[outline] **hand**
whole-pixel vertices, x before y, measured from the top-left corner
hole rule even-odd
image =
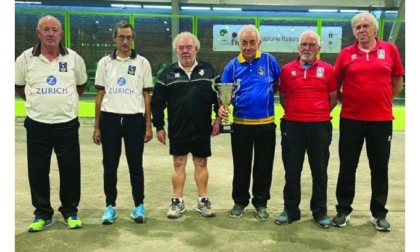
[[[97,144],[98,145],[102,144],[101,143],[101,133],[99,128],[95,128],[94,131],[92,138],[93,139],[93,143]]]
[[[144,142],[146,143],[150,141],[153,137],[153,132],[151,128],[146,128],[145,137]]]
[[[227,107],[223,106],[220,106],[219,110],[218,111],[218,116],[225,120],[228,120],[228,115],[229,111]]]
[[[156,132],[157,137],[159,141],[160,142],[166,145],[166,134],[165,130],[160,130]]]
[[[220,128],[220,124],[222,120],[222,118],[218,116],[217,116],[213,123],[212,136],[216,136],[219,135],[220,131],[219,132]]]

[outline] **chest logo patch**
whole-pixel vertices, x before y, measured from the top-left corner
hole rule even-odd
[[[320,78],[324,77],[324,75],[325,69],[322,67],[318,67],[316,72],[316,76]]]
[[[264,76],[264,68],[263,67],[259,67],[258,70],[258,75],[260,76]]]
[[[136,71],[136,66],[130,65],[129,64],[127,74],[132,75],[134,76]]]
[[[59,72],[68,72],[67,62],[59,62]]]

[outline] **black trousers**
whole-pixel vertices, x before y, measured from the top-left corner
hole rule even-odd
[[[235,203],[246,207],[249,203],[251,197],[249,191],[252,171],[252,181],[253,179],[252,192],[252,203],[255,208],[267,206],[267,202],[270,198],[270,191],[272,180],[273,165],[276,141],[276,135],[275,131],[276,127],[275,123],[271,123],[264,125],[247,125],[233,124],[232,126],[234,131],[231,135],[231,143],[234,169],[233,174],[233,184],[232,197]]]
[[[104,186],[104,191],[106,198],[106,206],[111,205],[116,207],[117,191],[117,174],[122,148],[122,139],[124,139],[125,152],[128,165],[132,190],[132,195],[135,206],[143,204],[144,194],[144,183],[143,156],[145,132],[145,119],[143,114],[124,115],[104,112],[101,112],[100,123],[101,136],[103,156],[103,164],[104,172],[103,176]]]
[[[24,123],[27,134],[27,150],[28,172],[32,203],[35,208],[34,214],[36,218],[51,219],[54,212],[50,200],[50,182],[49,177],[52,153],[53,149],[56,155],[60,177],[59,196],[61,203],[59,210],[65,219],[73,215],[77,215],[81,191],[81,171],[80,148],[78,130],[80,125],[77,118],[65,123],[49,124],[37,122],[27,117]]]
[[[371,173],[371,190],[370,211],[374,217],[386,217],[388,211],[385,207],[388,195],[388,166],[389,162],[392,137],[392,121],[384,121],[380,122],[352,120],[341,117],[340,122],[339,152],[340,166],[336,190],[336,195],[337,201],[336,210],[340,213],[350,214],[353,209],[351,206],[355,197],[356,177],[356,173],[362,148],[366,139],[366,151],[369,162],[369,166]]]
[[[300,219],[301,213],[299,206],[301,201],[301,174],[305,157],[305,153],[307,153],[310,168],[312,176],[312,193],[310,203],[310,207],[313,217],[317,219],[327,214],[327,190],[328,176],[327,171],[330,154],[329,149],[332,139],[332,125],[330,121],[322,122],[295,122],[282,120],[280,124],[281,128],[281,136],[282,158],[285,171],[285,185],[283,191],[284,206],[290,220],[292,221]]]

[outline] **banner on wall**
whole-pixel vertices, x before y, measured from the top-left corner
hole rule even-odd
[[[313,26],[267,26],[262,25],[259,30],[262,42],[260,49],[267,52],[283,52],[285,53],[298,52],[297,47],[300,34],[306,30],[312,30],[316,32],[317,27]],[[213,51],[239,51],[238,44],[238,32],[244,26],[240,25],[213,25]],[[341,49],[342,27],[322,27],[321,46],[321,53],[338,53]]]

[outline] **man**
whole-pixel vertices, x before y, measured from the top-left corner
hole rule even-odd
[[[39,42],[32,48],[25,50],[16,60],[15,68],[16,88],[16,93],[25,100],[27,115],[24,124],[27,134],[27,150],[28,172],[32,203],[35,208],[34,214],[35,218],[28,228],[29,232],[41,231],[51,224],[54,211],[51,205],[50,196],[50,183],[49,176],[52,151],[56,153],[60,179],[60,197],[61,205],[58,210],[64,218],[64,223],[71,229],[82,228],[82,222],[77,216],[80,199],[81,183],[81,172],[80,149],[78,132],[79,128],[78,113],[78,99],[85,89],[87,80],[86,67],[83,59],[74,51],[63,46],[60,42],[63,37],[61,22],[53,16],[47,15],[39,19],[36,31]]]
[[[269,219],[269,214],[267,210],[267,202],[270,198],[270,194],[276,139],[274,115],[274,94],[277,90],[278,80],[281,72],[280,67],[274,56],[260,51],[261,40],[259,32],[254,25],[245,25],[239,32],[239,44],[240,52],[239,56],[231,60],[225,67],[221,79],[222,83],[237,83],[241,86],[235,88],[231,103],[233,107],[233,120],[231,138],[231,145],[234,164],[232,197],[235,205],[230,212],[230,218],[240,218],[248,205],[251,197],[249,191],[252,171],[253,184],[252,189],[252,203],[256,210],[256,218],[263,221]],[[219,110],[219,115],[227,119],[227,110],[222,106]]]
[[[125,151],[130,177],[134,207],[130,216],[136,223],[144,223],[146,218],[144,204],[144,182],[143,159],[144,144],[150,141],[153,136],[151,125],[150,92],[153,87],[151,68],[149,61],[135,52],[132,48],[136,35],[132,25],[125,21],[121,21],[115,24],[112,37],[116,47],[113,53],[102,58],[98,63],[95,81],[95,86],[97,90],[93,139],[94,144],[102,144],[104,176],[103,174],[106,207],[102,219],[102,224],[113,224],[116,216],[117,184],[117,171],[122,149],[122,139],[124,139]]]
[[[167,68],[158,76],[154,90],[152,100],[153,125],[156,129],[157,138],[161,143],[166,144],[166,136],[164,116],[164,110],[167,109],[168,121],[168,137],[170,141],[169,153],[173,156],[173,167],[172,178],[173,194],[170,207],[167,213],[167,218],[179,218],[186,210],[183,198],[186,175],[186,166],[189,152],[191,154],[195,169],[194,174],[198,194],[196,210],[204,217],[215,217],[215,211],[211,209],[211,204],[207,194],[208,176],[207,158],[211,156],[211,136],[218,135],[221,118],[217,117],[212,127],[212,108],[217,114],[218,106],[217,94],[212,89],[212,82],[219,82],[220,77],[216,69],[210,63],[195,59],[200,47],[200,43],[196,36],[188,32],[182,32],[176,36],[173,42],[173,50],[177,53],[178,61]]]
[[[281,225],[289,224],[300,219],[301,213],[299,206],[301,199],[301,175],[306,151],[312,176],[312,194],[310,206],[315,223],[322,228],[330,228],[330,221],[327,215],[327,185],[328,179],[327,170],[330,154],[329,149],[332,139],[332,126],[330,112],[337,104],[336,79],[333,70],[333,66],[316,58],[321,48],[319,35],[315,31],[307,30],[300,34],[298,48],[299,55],[296,60],[284,65],[280,78],[279,95],[281,104],[284,110],[284,115],[280,123],[281,133],[282,158],[285,171],[285,184],[283,192],[284,210],[277,218],[275,223]]]
[[[342,104],[340,116],[339,152],[340,166],[336,192],[337,203],[336,207],[337,214],[332,221],[332,226],[344,227],[350,219],[350,215],[353,209],[352,205],[355,194],[356,171],[364,142],[366,139],[366,150],[371,172],[371,185],[372,191],[370,203],[370,210],[372,214],[371,221],[378,231],[391,231],[391,224],[385,219],[388,211],[385,207],[388,194],[388,167],[392,136],[392,99],[396,97],[402,88],[402,78],[404,71],[397,48],[394,44],[380,40],[376,35],[378,28],[378,23],[375,17],[369,13],[359,13],[352,18],[351,23],[356,42],[342,50],[337,57],[335,68],[338,86],[338,98]]]

